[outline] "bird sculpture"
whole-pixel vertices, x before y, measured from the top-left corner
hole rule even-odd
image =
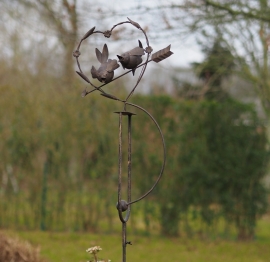
[[[144,55],[144,50],[141,42],[138,39],[139,45],[139,46],[129,51],[117,56],[119,58],[119,62],[122,64],[123,68],[132,69],[132,72],[134,76],[134,74],[136,69],[139,64],[142,63],[142,55]]]
[[[91,72],[93,78],[96,78],[101,82],[106,84],[113,80],[114,75],[114,70],[118,68],[119,66],[116,59],[108,59],[109,55],[108,47],[105,43],[103,47],[102,54],[96,47],[95,52],[96,50],[96,56],[98,60],[101,64],[98,70],[93,66],[92,65]]]

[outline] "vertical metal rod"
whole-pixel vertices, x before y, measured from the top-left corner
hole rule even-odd
[[[121,208],[121,193],[122,175],[122,114],[120,111],[119,116],[119,157],[118,176],[118,209]],[[126,262],[126,223],[124,222],[122,222],[122,262]]]
[[[131,157],[132,151],[131,140],[131,121],[132,113],[122,112],[115,112],[119,114],[119,157],[118,178],[118,204],[117,206],[120,219],[122,223],[122,262],[126,262],[126,257],[127,235],[126,224],[129,218],[131,210],[131,206],[128,206],[127,213],[124,219],[122,215],[123,210],[122,209],[123,207],[121,201],[122,179],[122,153],[123,155],[122,148],[122,116],[128,115],[128,165],[127,163],[128,179],[127,192],[128,202],[131,202]]]
[[[131,202],[131,154],[132,150],[131,139],[131,119],[132,115],[128,115],[128,202]],[[131,206],[128,207],[131,208]]]
[[[122,262],[126,262],[126,243],[127,245],[126,241],[127,243],[126,238],[126,223],[124,222],[122,222],[122,245],[123,249],[122,254]]]
[[[128,202],[131,202],[131,120],[132,114],[128,115],[128,185],[127,190]],[[122,223],[122,227],[123,233],[122,231],[123,237],[123,262],[126,262],[126,247],[127,243],[126,236],[127,236],[126,229],[126,223]],[[129,214],[131,211],[131,206],[129,206],[128,209]]]
[[[120,111],[119,116],[119,157],[118,174],[118,200],[117,202],[120,209],[121,193],[121,188],[122,172],[122,114]]]

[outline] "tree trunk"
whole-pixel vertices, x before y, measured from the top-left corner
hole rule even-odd
[[[64,55],[63,64],[63,79],[65,84],[71,85],[73,81],[75,75],[74,64],[74,60],[72,54],[75,48],[75,37],[73,41],[73,39],[65,45]]]

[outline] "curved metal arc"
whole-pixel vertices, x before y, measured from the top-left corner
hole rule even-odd
[[[126,223],[129,219],[131,212],[131,210],[130,205],[127,210],[127,214],[126,214],[125,218],[124,218],[121,210],[119,208],[118,210],[118,214],[120,219],[122,223]]]
[[[164,171],[166,160],[166,151],[165,140],[162,132],[160,127],[159,126],[157,122],[151,114],[143,108],[135,104],[130,103],[126,102],[124,103],[131,106],[132,106],[139,109],[148,115],[154,123],[158,129],[161,137],[163,148],[163,164],[162,164],[160,172],[158,177],[156,181],[152,187],[151,187],[149,191],[148,191],[142,196],[135,200],[128,203],[126,204],[129,205],[133,204],[141,200],[150,194],[156,186],[160,180]]]
[[[114,25],[111,29],[110,31],[111,33],[114,29],[114,28],[118,26],[126,23],[131,23],[128,21],[122,21],[124,22],[119,22],[119,23]]]

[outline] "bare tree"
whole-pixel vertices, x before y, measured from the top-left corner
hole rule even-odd
[[[206,41],[211,39],[211,34],[216,31],[223,36],[229,48],[235,56],[238,62],[238,73],[247,80],[253,83],[267,115],[270,119],[270,83],[269,60],[268,54],[270,43],[270,20],[269,16],[270,12],[269,1],[266,0],[252,1],[243,0],[239,1],[206,0],[201,2],[189,1],[189,10],[196,10],[196,16],[193,21],[193,28],[196,32],[200,32],[206,37]]]
[[[233,0],[184,0],[179,4],[175,4],[175,1],[162,6],[158,6],[155,8],[164,10],[164,14],[171,28],[179,30],[171,36],[178,38],[185,27],[188,29],[188,34],[195,35],[199,43],[204,46],[211,46],[216,39],[217,35],[222,36],[223,41],[226,43],[228,49],[234,55],[236,64],[235,71],[246,80],[252,83],[257,93],[260,98],[268,118],[270,118],[270,87],[269,56],[268,54],[270,45],[270,1],[266,0],[251,1],[247,0],[241,0],[237,1]],[[168,32],[172,29],[167,28]]]
[[[77,0],[61,0],[57,1],[43,0],[21,0],[17,3],[24,6],[24,7],[33,9],[40,17],[46,24],[54,29],[57,37],[64,51],[63,68],[64,76],[66,81],[70,81],[74,75],[73,68],[72,52],[74,51],[78,33],[78,19]]]

